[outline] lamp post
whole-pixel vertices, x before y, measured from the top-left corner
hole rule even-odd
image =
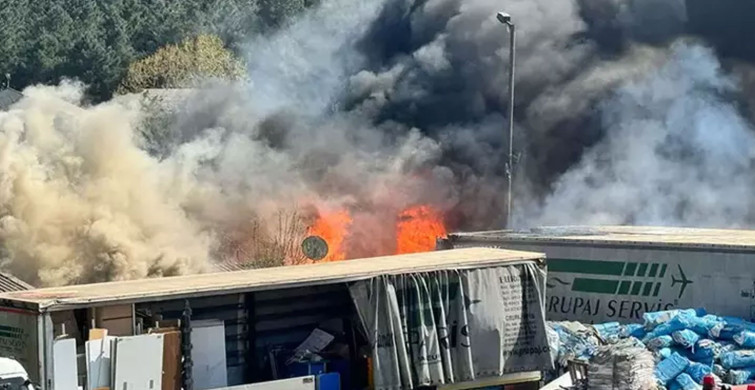
[[[509,45],[509,100],[508,115],[509,139],[508,162],[506,168],[506,172],[508,183],[507,196],[506,228],[512,228],[512,206],[513,166],[513,138],[514,124],[513,120],[514,110],[514,97],[515,83],[514,79],[515,73],[515,38],[516,32],[515,25],[511,19],[511,15],[503,12],[498,12],[496,16],[499,22],[507,26],[510,40]]]

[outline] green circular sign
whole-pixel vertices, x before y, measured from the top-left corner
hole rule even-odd
[[[322,238],[318,236],[309,236],[303,240],[302,245],[302,249],[305,256],[310,259],[315,261],[323,259],[328,253],[329,248],[327,242]]]

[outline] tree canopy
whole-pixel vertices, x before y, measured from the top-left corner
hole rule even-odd
[[[225,48],[221,39],[214,35],[204,35],[186,39],[177,45],[168,45],[159,49],[153,54],[135,62],[130,65],[124,78],[119,85],[117,93],[139,92],[148,88],[184,88],[193,86],[196,80],[211,78],[234,80],[244,78],[244,68],[242,64],[231,51]]]
[[[280,23],[313,3],[309,0],[62,0],[13,0],[0,9],[0,25],[3,31],[0,37],[0,74],[10,73],[12,77],[11,86],[18,90],[35,83],[54,83],[65,77],[79,79],[90,86],[89,95],[95,101],[109,98],[120,83],[130,64],[148,56],[164,46],[178,43],[187,38],[205,34],[216,34],[226,47],[234,51],[252,34],[265,32],[278,27]]]

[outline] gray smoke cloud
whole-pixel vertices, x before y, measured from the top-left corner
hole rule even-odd
[[[230,85],[210,83],[195,91],[185,91],[173,111],[154,122],[153,107],[129,95],[93,107],[80,104],[82,87],[74,83],[26,89],[26,98],[0,115],[0,181],[0,240],[3,244],[2,267],[32,282],[51,285],[203,272],[228,259],[291,255],[314,217],[346,209],[352,214],[345,243],[351,257],[391,253],[395,248],[396,217],[404,208],[426,203],[443,212],[449,230],[500,228],[504,222],[506,91],[508,54],[506,29],[493,17],[502,5],[492,0],[326,0],[274,34],[251,38],[245,49],[250,83]],[[736,82],[755,79],[746,59],[735,64],[736,80],[720,67],[715,52],[694,40],[677,38],[688,33],[689,15],[682,0],[512,0],[504,5],[518,26],[516,124],[516,225],[595,223],[635,223],[743,226],[751,219],[747,193],[752,146],[750,120],[729,102],[741,98]],[[145,137],[141,131],[149,123],[161,131]]]
[[[735,80],[722,74],[719,62],[709,49],[683,42],[673,44],[666,63],[657,71],[624,83],[601,105],[602,123],[607,132],[605,138],[586,153],[579,164],[560,177],[534,220],[541,224],[626,224],[747,227],[753,219],[753,204],[749,194],[754,178],[752,168],[755,157],[755,134],[751,125],[738,111],[731,98],[736,91]]]

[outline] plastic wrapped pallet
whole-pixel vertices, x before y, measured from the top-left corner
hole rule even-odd
[[[651,353],[636,339],[631,338],[621,341],[616,344],[599,347],[596,354],[590,363],[588,375],[590,379],[590,388],[597,390],[647,390],[655,388],[654,369],[655,364]]]
[[[686,369],[690,362],[688,359],[677,353],[673,353],[670,357],[662,360],[655,368],[655,376],[662,384],[667,384]]]

